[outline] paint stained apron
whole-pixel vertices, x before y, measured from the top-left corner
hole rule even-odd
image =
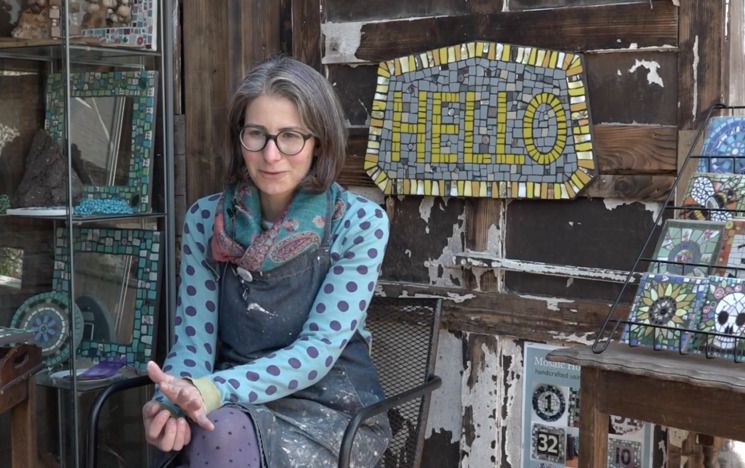
[[[250,416],[255,426],[265,467],[336,467],[343,433],[354,412],[360,408],[381,400],[384,396],[375,367],[370,359],[368,345],[359,333],[355,333],[337,361],[325,377],[312,386],[278,400],[261,405],[235,404]],[[268,272],[254,274],[251,281],[241,278],[232,264],[219,264],[220,279],[219,332],[220,345],[216,368],[224,369],[245,363],[286,347],[293,343],[306,322],[312,304],[329,268],[333,200],[329,200],[323,242],[317,250],[307,252]],[[352,454],[352,467],[374,467],[383,454],[390,438],[390,427],[386,417],[381,415],[368,421],[358,432]]]

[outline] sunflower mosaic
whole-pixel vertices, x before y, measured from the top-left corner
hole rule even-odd
[[[366,172],[385,194],[397,194],[536,199],[572,199],[594,178],[596,167],[583,58],[575,53],[483,41],[476,41],[427,51],[382,62],[379,66],[376,90],[372,105],[368,145],[364,165]]]
[[[732,359],[739,361],[745,360],[745,279],[710,276],[708,288],[704,303],[695,320],[695,328],[697,332],[690,341],[689,350],[696,352],[704,353],[710,356]]]
[[[621,341],[626,342],[633,346],[639,345],[659,349],[680,350],[687,339],[694,314],[700,310],[708,282],[707,278],[651,274],[647,273],[641,279]]]
[[[679,275],[702,276],[707,276],[711,266],[715,264],[720,247],[724,225],[716,222],[700,222],[685,220],[667,220],[664,226],[649,266],[648,271],[654,273],[667,273]]]

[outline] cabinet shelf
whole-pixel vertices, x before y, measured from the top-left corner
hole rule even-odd
[[[118,64],[125,65],[134,58],[140,59],[150,57],[156,58],[161,56],[161,52],[120,46],[109,46],[93,43],[89,40],[82,40],[74,42],[71,40],[68,49],[72,63],[93,63]],[[66,46],[63,40],[9,40],[5,38],[0,38],[0,58],[36,61],[45,62],[63,60]]]

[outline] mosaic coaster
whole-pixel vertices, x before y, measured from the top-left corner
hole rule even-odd
[[[563,464],[566,458],[565,439],[566,431],[562,428],[537,424],[533,424],[531,432],[531,457],[536,460],[541,460],[556,463]]]
[[[710,356],[732,359],[736,357],[738,361],[745,360],[745,279],[710,276],[707,292],[703,306],[695,318],[694,328],[700,333],[696,333],[690,341],[689,350],[695,352],[706,353]]]
[[[68,341],[72,337],[76,350],[82,336],[83,317],[76,304],[73,309],[74,318],[71,317],[68,294],[53,292],[47,292],[30,297],[15,312],[11,320],[11,327],[23,329],[33,332],[33,341],[42,351],[42,360],[47,367],[52,367],[68,360],[70,356],[70,349]],[[72,332],[71,323],[75,323],[75,328]]]
[[[698,163],[698,168],[700,172],[745,174],[745,117],[730,117],[722,116],[710,118],[707,126],[702,153]]]
[[[701,276],[708,276],[711,266],[715,264],[720,247],[724,224],[716,222],[699,222],[687,220],[667,220],[665,223],[648,269],[649,273],[666,273],[678,275]]]
[[[609,437],[608,444],[608,468],[641,468],[641,443],[639,442],[625,440],[612,437]]]
[[[645,273],[640,281],[631,309],[628,321],[621,338],[621,342],[660,349],[678,350],[685,345],[693,317],[701,308],[708,282],[706,278],[665,275],[657,275]]]
[[[547,384],[540,384],[534,388],[532,396],[532,406],[536,414],[543,420],[549,422],[557,421],[566,412],[566,400],[562,389],[558,386]]]
[[[739,215],[738,210],[742,210],[745,206],[745,180],[742,175],[706,173],[694,173],[689,182],[681,205],[686,208],[680,212],[680,217],[697,220],[727,221]]]
[[[369,138],[364,166],[367,173],[386,195],[402,194],[477,197],[544,199],[572,199],[594,178],[596,167],[587,90],[582,57],[575,53],[483,41],[476,41],[427,51],[379,63],[376,91],[372,105]]]
[[[725,222],[721,246],[717,262],[717,268],[713,269],[715,274],[721,276],[740,278],[745,278],[745,219],[738,219],[736,218]]]

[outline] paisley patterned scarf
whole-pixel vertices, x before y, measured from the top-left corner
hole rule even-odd
[[[328,203],[335,203],[333,218],[338,219],[343,215],[345,204],[339,197],[342,188],[334,183],[328,191],[320,194],[311,194],[301,189],[296,193],[291,202],[279,218],[267,229],[263,229],[259,191],[250,181],[237,184],[232,184],[227,187],[217,206],[211,242],[212,257],[217,261],[233,263],[249,271],[268,271],[277,267],[309,250],[317,249],[322,243],[329,208]]]

